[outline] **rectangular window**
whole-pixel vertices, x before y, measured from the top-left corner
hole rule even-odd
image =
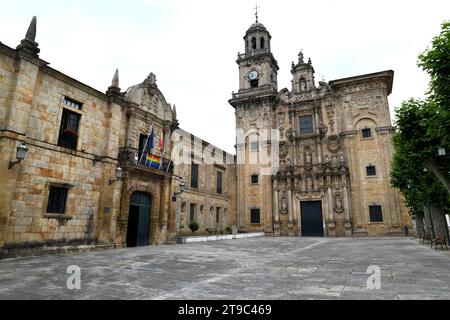
[[[189,220],[190,218],[189,222],[191,222],[195,221],[195,211],[196,205],[194,204],[190,204],[190,215]]]
[[[312,115],[309,115],[305,116],[301,116],[300,119],[300,134],[309,134],[313,133],[313,119]]]
[[[258,184],[259,182],[259,176],[256,174],[252,175],[251,176],[251,184]]]
[[[76,150],[77,146],[78,138],[78,131],[80,119],[81,115],[78,114],[67,109],[63,109],[63,113],[62,116],[59,136],[58,143],[59,146],[74,150]]]
[[[223,173],[221,171],[217,171],[216,182],[216,191],[218,194],[222,194],[222,185]]]
[[[379,205],[371,205],[373,206],[369,206],[370,220],[370,222],[383,222],[382,209],[383,208]]]
[[[81,110],[82,108],[82,103],[76,101],[70,98],[66,97],[64,97],[64,104],[68,106],[77,110]]]
[[[362,138],[371,138],[372,136],[371,129],[369,128],[364,128],[366,129],[362,129]]]
[[[194,163],[192,163],[191,168],[191,187],[194,188],[198,188],[198,173],[199,165]]]
[[[251,220],[251,224],[260,224],[260,209],[252,209],[250,210]]]
[[[52,213],[63,214],[65,213],[65,209],[67,197],[68,190],[67,188],[55,187],[51,186],[50,189],[47,209],[47,213]]]
[[[372,165],[366,167],[366,172],[367,176],[376,176],[376,167]]]
[[[216,210],[216,224],[219,224],[220,222],[220,212],[221,208],[217,207]]]

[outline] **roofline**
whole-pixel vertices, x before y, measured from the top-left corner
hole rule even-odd
[[[61,81],[69,84],[81,90],[98,98],[107,101],[109,97],[104,93],[76,79],[71,77],[64,73],[53,68],[49,66],[47,62],[39,58],[34,59],[34,63],[38,65],[40,71],[52,76],[57,79]],[[4,53],[14,59],[19,59],[18,51],[1,42],[0,43],[0,53]]]
[[[350,77],[333,80],[328,83],[332,86],[338,86],[350,83],[352,82],[368,80],[378,78],[386,78],[387,82],[388,95],[391,94],[393,86],[394,72],[393,70],[386,70],[384,71],[366,74]]]

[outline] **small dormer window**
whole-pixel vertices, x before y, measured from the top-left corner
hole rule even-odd
[[[257,47],[257,41],[255,37],[253,37],[251,41],[252,43],[252,49],[256,49]]]
[[[259,79],[255,79],[250,81],[251,88],[255,88],[258,87],[259,81]]]
[[[260,39],[260,49],[264,49],[265,45],[265,40],[262,36]]]

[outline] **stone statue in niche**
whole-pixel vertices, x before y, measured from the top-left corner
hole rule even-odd
[[[280,134],[280,138],[284,138],[284,133],[285,129],[282,127],[280,127],[279,130]]]
[[[307,152],[305,156],[305,164],[308,165],[312,164],[312,154],[309,152]]]
[[[303,91],[301,92],[306,91],[306,83],[305,79],[301,78],[300,81],[300,90]]]
[[[313,178],[310,176],[308,176],[306,182],[306,190],[308,191],[312,191],[314,187]]]
[[[343,210],[342,202],[341,198],[339,194],[337,194],[335,198],[335,211],[338,212],[342,212]]]
[[[287,198],[283,197],[282,200],[281,205],[281,209],[284,211],[286,211],[288,207]]]

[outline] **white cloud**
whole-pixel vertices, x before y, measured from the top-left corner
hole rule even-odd
[[[230,152],[234,152],[235,134],[234,109],[227,103],[232,91],[238,89],[238,69],[235,62],[238,51],[243,51],[243,35],[253,21],[254,0],[209,1],[205,0],[181,1],[146,0],[124,1],[79,1],[75,3],[54,1],[12,1],[2,4],[0,24],[0,41],[14,48],[23,37],[32,14],[38,16],[37,40],[40,44],[42,58],[50,62],[53,67],[103,92],[109,86],[115,67],[120,69],[120,84],[123,89],[140,82],[152,71],[157,75],[159,86],[170,103],[177,105],[178,115],[182,128]],[[331,1],[277,1],[259,0],[260,20],[272,34],[272,49],[280,67],[279,88],[290,87],[290,65],[301,49],[311,58],[316,71],[316,79],[330,80],[389,69],[395,70],[394,90],[390,98],[391,109],[409,96],[421,97],[426,90],[428,78],[416,65],[417,56],[439,32],[441,24],[450,10],[450,2],[441,0],[419,1]]]

